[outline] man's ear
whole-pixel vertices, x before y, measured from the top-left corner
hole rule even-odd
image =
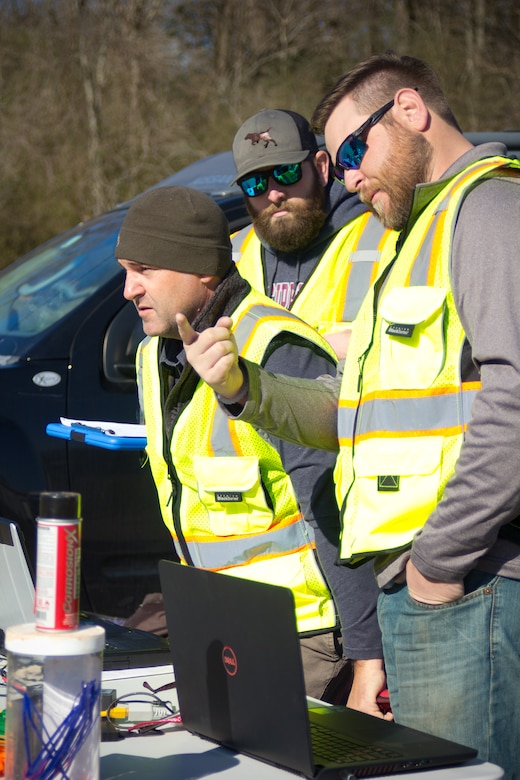
[[[329,180],[329,172],[330,160],[329,156],[327,152],[323,150],[319,150],[314,157],[314,164],[323,187],[325,187]]]
[[[221,280],[221,278],[213,275],[199,275],[202,284],[209,290],[214,291],[217,287]]]
[[[410,88],[402,88],[396,94],[394,100],[394,105],[397,109],[396,113],[399,120],[403,125],[418,132],[423,132],[428,129],[430,122],[430,113],[418,90]]]

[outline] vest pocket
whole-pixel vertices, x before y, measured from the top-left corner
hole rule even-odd
[[[380,306],[381,318],[381,337],[380,380],[382,389],[424,389],[430,387],[440,372],[444,363],[445,349],[444,323],[446,291],[438,287],[420,286],[392,288],[382,299]]]
[[[422,527],[437,504],[440,486],[443,439],[440,435],[399,439],[372,439],[356,444],[354,455],[354,466],[356,477],[353,490],[347,502],[345,524],[350,530],[351,555],[396,549],[408,545],[417,531]]]
[[[267,503],[260,475],[259,460],[256,456],[237,457],[233,456],[212,457],[204,456],[194,456],[194,468],[199,498],[208,513],[210,531],[217,536],[249,535],[264,532],[272,526],[273,514]]]

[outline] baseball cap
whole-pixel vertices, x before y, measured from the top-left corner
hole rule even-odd
[[[317,139],[310,128],[309,121],[296,112],[278,109],[264,109],[245,121],[236,133],[233,143],[233,156],[237,171],[232,183],[247,174],[262,168],[301,162],[307,158],[310,153],[318,151]]]

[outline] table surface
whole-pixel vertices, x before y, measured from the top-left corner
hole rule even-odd
[[[219,775],[224,780],[282,780],[295,779],[295,774],[243,755],[239,754],[193,735],[178,727],[160,734],[126,737],[120,740],[101,743],[100,780],[134,780],[142,778],[149,780],[193,780]],[[501,780],[504,772],[494,764],[473,761],[461,766],[447,769],[404,773],[397,775],[386,776],[386,780],[393,778],[421,780]]]

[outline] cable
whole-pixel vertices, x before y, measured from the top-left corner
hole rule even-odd
[[[58,776],[68,778],[67,772],[87,738],[96,720],[100,691],[100,684],[96,679],[88,683],[82,682],[82,690],[69,713],[52,735],[47,731],[40,714],[28,693],[23,690],[23,726],[25,749],[28,760],[31,756],[31,739],[35,734],[42,746],[35,758],[29,762],[24,777],[28,780],[50,780]]]
[[[170,702],[162,700],[155,694],[142,692],[125,694],[111,702],[106,711],[106,718],[117,731],[142,734],[166,724],[182,724],[182,720],[177,708]],[[128,722],[123,723],[117,719],[115,713],[120,711],[124,708],[128,708]],[[131,705],[147,705],[145,710]]]

